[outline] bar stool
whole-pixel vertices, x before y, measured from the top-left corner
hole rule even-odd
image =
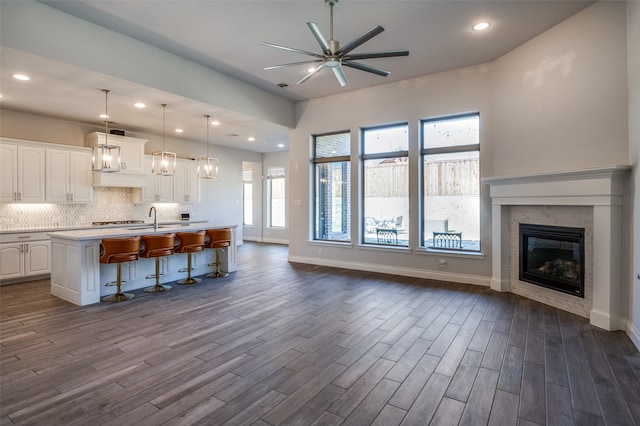
[[[220,261],[219,254],[220,250],[231,245],[231,229],[227,228],[221,229],[210,229],[206,231],[209,239],[206,245],[206,248],[215,249],[215,262],[208,265],[211,266],[215,266],[217,270],[205,276],[215,278],[227,277],[229,273],[220,271]]]
[[[134,295],[130,293],[122,293],[121,288],[122,283],[121,276],[121,264],[124,262],[137,261],[139,257],[140,245],[140,236],[135,237],[119,238],[110,238],[102,239],[101,244],[103,249],[103,253],[99,259],[100,263],[108,264],[117,263],[117,290],[115,294],[104,297],[102,300],[106,302],[119,302],[132,299]]]
[[[154,286],[145,288],[143,291],[146,293],[159,293],[171,290],[172,287],[168,285],[162,285],[159,283],[160,271],[160,257],[168,256],[174,254],[175,234],[171,233],[160,235],[143,235],[141,238],[144,244],[144,249],[139,255],[144,258],[155,258],[155,275],[150,275],[146,277],[147,279],[155,277],[156,282]]]
[[[204,230],[201,231],[193,232],[180,232],[176,233],[176,237],[179,241],[179,246],[175,249],[175,253],[188,253],[188,263],[186,271],[188,272],[187,278],[176,282],[182,285],[195,284],[201,282],[202,279],[191,277],[192,263],[192,253],[204,251],[205,239],[206,234]],[[179,271],[184,273],[184,268]]]

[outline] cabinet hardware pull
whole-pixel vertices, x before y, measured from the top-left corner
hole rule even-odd
[[[22,239],[28,239],[32,237],[30,236],[20,236],[17,238]]]
[[[28,253],[29,249],[29,247],[28,243],[24,243],[25,250],[24,251]]]

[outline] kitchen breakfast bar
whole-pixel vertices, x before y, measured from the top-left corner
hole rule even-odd
[[[102,297],[116,292],[116,287],[104,285],[116,280],[116,264],[100,264],[100,247],[102,238],[120,238],[140,236],[227,228],[231,230],[231,244],[220,255],[220,270],[228,272],[236,271],[237,225],[213,225],[205,223],[188,224],[162,225],[156,230],[153,225],[127,227],[88,229],[51,232],[52,265],[51,276],[51,294],[78,305],[82,306],[100,302]],[[122,266],[123,292],[147,287],[156,281],[148,278],[155,273],[155,260],[140,257],[139,260],[126,263]],[[160,283],[168,283],[185,278],[187,272],[179,272],[187,267],[187,254],[176,253],[162,258]],[[216,266],[210,266],[214,257],[213,250],[205,250],[197,253],[192,253],[192,276],[203,275],[214,271]]]

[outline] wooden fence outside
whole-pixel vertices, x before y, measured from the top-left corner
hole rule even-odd
[[[429,162],[424,165],[424,192],[426,196],[479,196],[479,159],[465,159],[463,160],[446,160]],[[365,169],[364,186],[364,193],[369,197],[389,198],[398,197],[408,197],[408,162],[400,163],[382,163]]]

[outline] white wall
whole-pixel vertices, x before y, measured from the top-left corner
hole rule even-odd
[[[628,39],[629,101],[629,158],[633,167],[631,183],[632,203],[632,242],[630,246],[630,256],[631,262],[630,275],[630,286],[632,290],[632,295],[629,299],[631,304],[631,326],[630,334],[636,346],[640,348],[640,47],[640,2],[630,0],[627,4]]]
[[[492,124],[494,139],[494,176],[500,176],[595,167],[601,165],[628,163],[628,136],[626,42],[626,19],[624,2],[599,2],[589,7],[499,59],[495,63],[493,96],[495,120]]]
[[[352,136],[352,164],[357,165],[359,127],[408,121],[410,132],[410,229],[418,230],[418,131],[421,118],[479,110],[481,118],[481,177],[588,168],[604,165],[628,163],[628,134],[626,16],[624,2],[601,2],[589,7],[494,62],[314,100],[297,105],[298,125],[290,134],[290,258],[307,262],[420,276],[438,277],[444,271],[448,280],[486,284],[491,273],[490,206],[486,187],[482,187],[481,227],[483,256],[469,257],[448,256],[446,270],[439,268],[438,259],[441,255],[424,254],[417,250],[417,237],[410,242],[409,250],[367,248],[357,244],[358,238],[354,232],[351,245],[310,242],[311,192],[309,185],[309,135],[349,129]],[[353,230],[357,230],[358,190],[352,194]],[[352,167],[352,181],[357,183],[358,167]]]

